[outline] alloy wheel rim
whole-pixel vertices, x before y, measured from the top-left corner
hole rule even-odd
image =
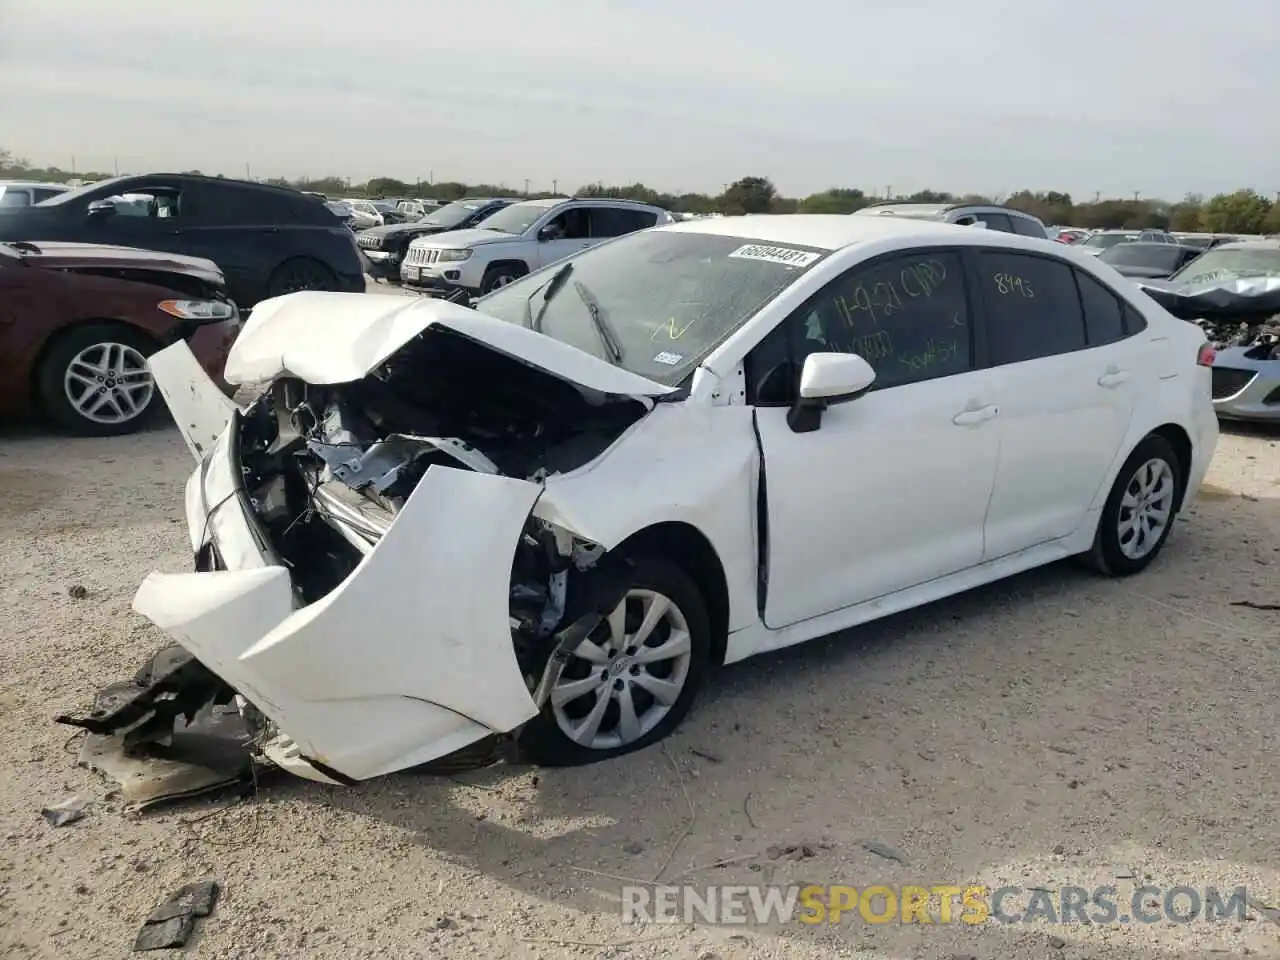
[[[598,751],[628,746],[651,732],[671,711],[684,688],[692,659],[692,639],[685,616],[674,601],[657,591],[635,588],[575,651],[551,690],[550,701],[557,724],[566,737],[580,746]]]
[[[1154,458],[1141,465],[1132,475],[1121,499],[1117,525],[1118,541],[1121,553],[1130,560],[1141,560],[1150,554],[1160,542],[1169,526],[1172,515],[1174,495],[1174,474],[1169,464],[1164,459]]]
[[[112,342],[93,344],[79,352],[69,363],[64,373],[64,392],[73,409],[81,416],[92,422],[105,425],[115,425],[131,421],[141,416],[151,402],[155,388],[145,357],[133,346]]]

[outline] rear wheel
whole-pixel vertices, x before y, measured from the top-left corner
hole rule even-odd
[[[712,634],[704,598],[695,583],[681,568],[659,557],[638,556],[634,581],[623,602],[592,632],[566,664],[542,711],[520,733],[520,751],[530,760],[548,766],[581,765],[617,757],[645,747],[667,736],[682,721],[708,672]]]
[[[146,359],[156,346],[142,334],[121,324],[96,323],[73,328],[57,339],[45,355],[36,372],[36,393],[41,412],[57,426],[69,432],[84,436],[113,436],[134,432],[150,422],[163,405],[156,390]]]
[[[283,262],[270,276],[267,291],[269,298],[303,290],[337,290],[337,282],[333,271],[318,261],[305,257],[296,257]]]
[[[1098,529],[1088,559],[1095,569],[1110,576],[1126,576],[1139,572],[1152,562],[1166,543],[1174,519],[1183,477],[1183,468],[1172,446],[1163,437],[1151,435],[1139,443],[1121,469],[1101,513]]]

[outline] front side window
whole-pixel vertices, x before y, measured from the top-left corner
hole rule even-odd
[[[553,217],[540,231],[540,239],[551,240],[585,240],[591,237],[591,223],[588,210],[584,208],[571,208]]]
[[[1002,251],[981,251],[978,255],[979,275],[993,364],[1014,363],[1074,351],[1086,346],[1084,319],[1072,267],[1065,263],[1045,257]]]
[[[986,224],[988,229],[1002,232],[1011,233],[1015,232],[1009,217],[1005,214],[993,213],[980,213],[976,215],[976,221]]]
[[[475,303],[478,311],[515,324],[532,324],[545,334],[663,384],[679,385],[707,355],[776,296],[795,282],[830,252],[808,246],[767,244],[734,237],[662,229],[632,233],[590,248],[537,273],[519,279]]]
[[[143,189],[105,198],[105,202],[112,204],[115,208],[115,216],[132,219],[175,219],[179,217],[182,209],[182,197],[179,191],[159,188],[152,190]]]
[[[754,350],[748,361],[748,380],[757,404],[790,403],[807,355],[828,352],[857,353],[877,372],[873,391],[966,372],[973,366],[969,309],[963,266],[957,254],[947,251],[924,251],[892,257],[853,269],[830,283],[787,319]]]

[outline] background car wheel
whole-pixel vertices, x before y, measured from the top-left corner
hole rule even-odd
[[[1138,445],[1122,467],[1102,511],[1093,547],[1087,558],[1094,568],[1109,576],[1127,576],[1141,571],[1158,555],[1168,537],[1180,501],[1182,466],[1172,446],[1161,436],[1149,436]]]
[[[524,276],[528,271],[520,266],[515,264],[491,266],[483,276],[480,291],[481,295],[487,294]]]
[[[336,278],[332,270],[318,261],[303,256],[284,261],[272,274],[268,282],[268,296],[273,297],[303,290],[333,290],[337,288]]]
[[[84,436],[112,436],[134,432],[150,422],[163,406],[145,359],[158,346],[141,333],[120,324],[101,323],[72,328],[57,339],[40,362],[34,379],[39,408],[55,425],[69,432]]]
[[[692,578],[679,567],[659,557],[637,556],[635,579],[623,603],[593,632],[566,665],[541,713],[522,729],[518,745],[528,760],[547,766],[581,765],[617,757],[643,748],[665,737],[682,721],[706,675],[710,660],[711,634],[705,600]]]

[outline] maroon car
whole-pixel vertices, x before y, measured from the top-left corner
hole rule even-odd
[[[238,309],[226,296],[224,275],[212,261],[133,248],[50,242],[0,242],[0,416],[21,416],[36,412],[68,432],[91,436],[119,435],[137,430],[165,406],[148,370],[146,357],[179,339],[186,340],[205,369],[219,381],[227,352],[239,326]]]

